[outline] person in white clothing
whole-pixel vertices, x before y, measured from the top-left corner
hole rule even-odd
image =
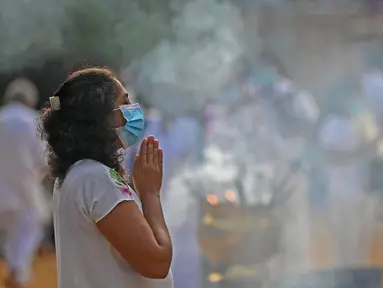
[[[328,189],[328,209],[329,223],[333,238],[333,265],[338,268],[363,266],[365,264],[372,227],[373,218],[372,201],[371,195],[365,193],[363,174],[363,143],[358,135],[355,123],[347,105],[349,100],[344,100],[333,107],[323,122],[319,132],[319,140],[325,156],[325,163],[327,167],[327,172],[329,176]]]
[[[43,195],[42,182],[48,171],[48,167],[44,157],[43,144],[37,136],[34,121],[36,114],[35,106],[37,105],[38,95],[36,87],[29,81],[25,79],[17,79],[8,86],[4,98],[5,105],[0,111],[0,229],[5,235],[5,250],[6,262],[10,272],[6,282],[6,286],[12,288],[24,287],[30,279],[30,266],[34,255],[42,239],[43,225],[49,216],[49,209]]]
[[[383,69],[371,69],[365,73],[362,80],[363,92],[367,106],[373,114],[374,117],[379,129],[379,132],[382,133],[383,131]]]
[[[56,178],[53,201],[53,208],[58,270],[58,288],[173,288],[173,279],[170,269],[172,258],[172,244],[162,211],[160,196],[163,156],[158,141],[151,136],[143,140],[139,152],[136,156],[132,174],[134,190],[128,185],[126,174],[121,164],[123,158],[121,148],[136,144],[142,135],[144,124],[143,114],[139,104],[131,104],[127,91],[109,70],[104,68],[90,68],[73,72],[50,99],[50,104],[40,112],[39,130],[42,136],[47,142],[51,175]]]
[[[177,209],[171,199],[175,197],[178,199],[177,195],[170,195],[169,184],[175,176],[186,167],[193,164],[197,154],[195,151],[198,146],[198,123],[195,118],[188,116],[184,116],[172,117],[168,114],[168,119],[162,115],[157,116],[153,113],[151,113],[144,136],[155,135],[161,141],[164,154],[164,170],[162,190],[164,197],[165,216],[168,214],[172,215],[172,209]],[[197,225],[194,217],[187,217],[181,225],[172,225],[171,221],[168,224],[172,238],[173,244],[173,257],[172,270],[174,278],[174,284],[175,288],[199,288],[201,280],[200,265],[201,261],[200,256],[197,235]],[[172,190],[176,194],[179,192]],[[188,262],[188,266],[183,264]],[[183,213],[187,214],[186,209]]]

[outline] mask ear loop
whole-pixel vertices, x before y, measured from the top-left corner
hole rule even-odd
[[[116,128],[115,131],[117,135],[117,137],[120,142],[122,147],[121,146],[118,150],[122,149],[125,153],[125,150],[129,147],[127,143],[125,143],[125,142],[122,138],[118,128]]]
[[[122,112],[120,108],[117,108],[113,110],[113,120],[114,122],[112,123],[113,127],[121,127],[126,125],[126,120],[123,116]]]
[[[58,96],[51,96],[53,97],[49,97],[49,99],[52,110],[56,110],[54,111],[60,110],[61,105],[60,104],[60,100]]]

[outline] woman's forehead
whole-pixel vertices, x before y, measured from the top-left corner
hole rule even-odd
[[[127,94],[127,92],[125,88],[119,80],[115,78],[115,80],[117,84],[117,85],[121,91],[121,94]]]

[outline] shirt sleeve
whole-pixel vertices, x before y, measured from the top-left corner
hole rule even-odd
[[[134,201],[134,197],[132,189],[121,179],[119,179],[119,175],[112,169],[105,168],[100,165],[96,167],[95,171],[88,170],[86,175],[76,178],[82,187],[77,195],[79,195],[77,200],[80,207],[83,207],[85,214],[93,221],[97,223],[112,211],[120,202],[127,201]]]

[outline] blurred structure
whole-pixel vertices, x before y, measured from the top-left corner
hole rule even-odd
[[[305,191],[305,179],[300,157],[308,143],[307,132],[316,122],[319,115],[314,101],[289,84],[289,80],[276,73],[271,81],[265,81],[264,73],[246,73],[223,89],[221,95],[209,106],[203,163],[192,167],[177,175],[170,185],[168,209],[168,220],[171,228],[189,225],[199,237],[193,241],[198,241],[204,255],[201,259],[204,269],[202,287],[208,283],[238,283],[235,285],[257,285],[269,283],[273,280],[309,269],[309,221],[308,200]],[[184,243],[179,249],[186,250],[193,244],[190,238],[188,244]],[[291,147],[298,147],[293,153]],[[282,87],[285,80],[287,87]]]

